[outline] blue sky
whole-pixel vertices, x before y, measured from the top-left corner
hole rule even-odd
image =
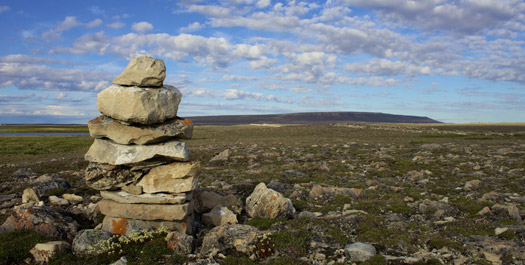
[[[96,108],[96,94],[109,85],[134,56],[147,55],[164,60],[167,68],[166,84],[176,85],[183,94],[178,116],[238,114],[260,114],[329,111],[360,111],[425,116],[445,122],[525,122],[525,3],[521,0],[376,0],[306,1],[242,0],[220,1],[169,0],[131,1],[51,1],[1,0],[0,9],[0,123],[84,123],[100,114]]]

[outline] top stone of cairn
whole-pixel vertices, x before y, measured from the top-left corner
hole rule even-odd
[[[163,82],[166,76],[166,69],[165,65],[163,61],[159,59],[154,59],[145,55],[140,57],[136,57],[132,59],[122,73],[113,80],[114,84],[126,86],[151,87],[163,87]]]

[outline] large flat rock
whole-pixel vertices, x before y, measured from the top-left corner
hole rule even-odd
[[[121,203],[140,204],[184,204],[192,198],[192,193],[180,194],[180,195],[157,193],[159,194],[143,194],[137,195],[133,194],[123,191],[101,191],[100,193],[103,198],[107,199]]]
[[[128,123],[151,124],[161,123],[169,119],[175,118],[177,114],[178,108],[182,95],[178,89],[173,86],[166,85],[160,88],[126,87],[118,85],[113,85],[100,92],[97,96],[97,108],[103,114],[112,118]]]
[[[89,131],[91,136],[97,138],[107,138],[119,144],[137,144],[141,145],[146,144],[150,144],[165,141],[175,138],[184,139],[191,139],[193,130],[193,124],[191,120],[187,119],[171,119],[159,124],[149,125],[133,125],[125,124],[119,121],[103,115],[102,115],[97,118],[89,121],[88,124]]]
[[[107,216],[131,219],[150,220],[150,221],[154,220],[177,221],[183,220],[193,212],[193,203],[191,202],[183,204],[139,204],[121,203],[106,199],[104,199],[97,203],[101,213]]]
[[[166,165],[153,168],[146,174],[141,179],[136,185],[143,187],[143,192],[148,193],[166,192],[171,193],[180,193],[189,192],[197,188],[197,177],[200,170],[200,164],[197,162],[189,162],[187,163],[173,163]]]
[[[102,230],[112,233],[112,234],[127,235],[132,232],[143,231],[141,230],[161,229],[159,228],[164,227],[171,231],[176,231],[184,233],[189,234],[193,233],[193,229],[194,215],[187,215],[183,220],[175,221],[156,221],[135,219],[106,216],[105,217],[102,224]]]
[[[177,161],[188,161],[189,159],[188,151],[184,142],[175,141],[171,141],[153,145],[124,145],[115,143],[109,140],[101,139],[95,139],[85,156],[85,159],[91,162],[102,163],[114,165],[123,165],[137,163],[157,157],[167,158]]]
[[[166,69],[165,65],[163,61],[159,59],[154,59],[145,55],[140,57],[136,57],[131,59],[129,63],[122,73],[113,80],[113,83],[116,84],[128,86],[151,87],[162,87],[164,80],[166,76]]]

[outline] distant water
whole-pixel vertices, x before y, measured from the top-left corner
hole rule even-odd
[[[8,133],[4,133],[0,132],[0,136],[65,136],[84,135],[89,135],[89,133],[85,133],[65,132],[20,132]],[[4,129],[0,129],[1,130],[6,130]]]

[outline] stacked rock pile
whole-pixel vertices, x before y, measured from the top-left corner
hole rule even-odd
[[[163,84],[166,74],[166,69],[163,61],[144,56],[132,59],[123,72],[113,81],[113,85],[101,91],[97,97],[97,108],[103,115],[88,122],[90,135],[96,139],[84,157],[90,162],[86,170],[85,179],[88,186],[101,191],[102,200],[98,204],[100,211],[105,217],[101,229],[116,234],[127,234],[132,231],[165,227],[172,231],[192,233],[193,221],[193,190],[197,188],[198,163],[189,161],[188,151],[185,143],[179,140],[192,138],[193,123],[189,120],[177,117],[178,106],[182,96],[179,90],[173,86]]]

